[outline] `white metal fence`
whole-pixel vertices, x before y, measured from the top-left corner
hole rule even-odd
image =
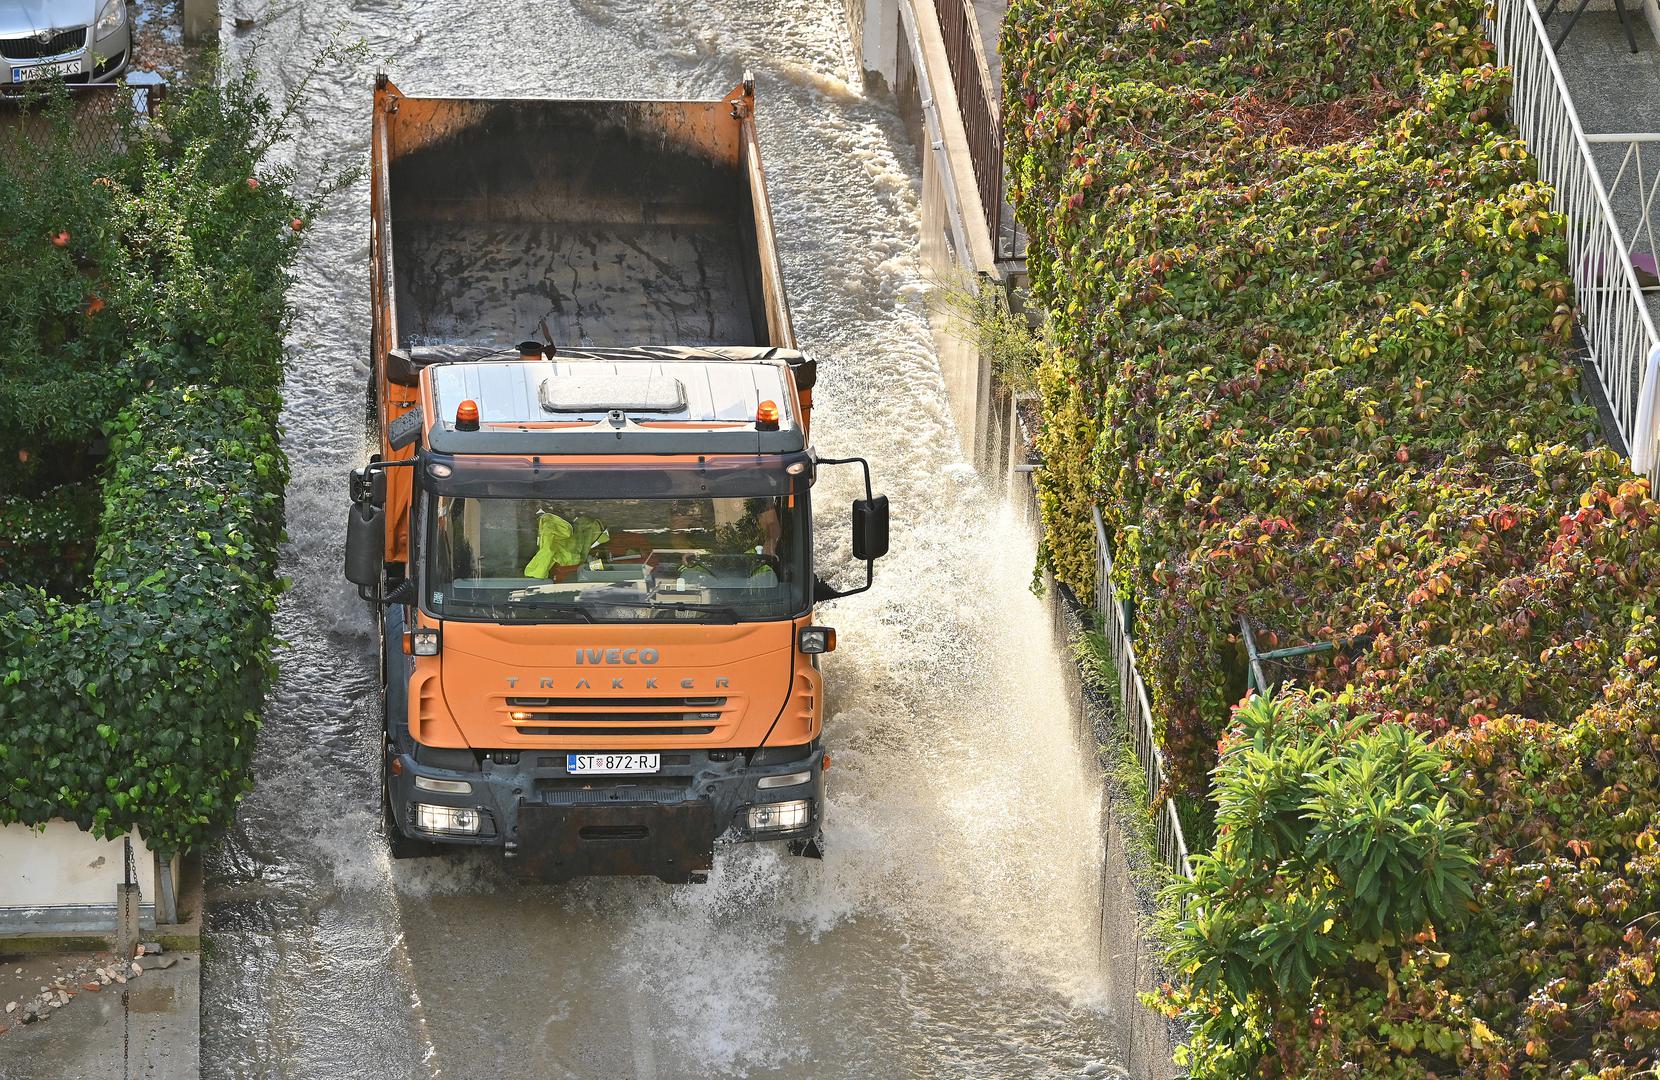
[[[1596,166],[1547,33],[1532,0],[1498,0],[1488,7],[1487,32],[1497,48],[1497,61],[1510,67],[1513,75],[1511,118],[1537,160],[1540,176],[1556,188],[1556,208],[1567,218],[1570,266],[1576,290],[1579,322],[1597,376],[1635,470],[1660,485],[1660,465],[1656,461],[1656,394],[1660,394],[1660,341]]]
[[[1155,799],[1155,828],[1159,857],[1173,873],[1191,878],[1187,846],[1173,797],[1159,798],[1167,778],[1163,753],[1158,744],[1148,694],[1137,665],[1126,614],[1112,581],[1113,565],[1099,509],[1092,509],[1097,555],[1096,611],[1118,673],[1118,695],[1123,720],[1133,742],[1149,791]]]

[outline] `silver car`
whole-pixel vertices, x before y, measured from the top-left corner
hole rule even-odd
[[[57,78],[71,84],[108,83],[118,80],[129,64],[132,50],[131,20],[125,0],[0,0],[0,88],[17,89],[32,81]]]

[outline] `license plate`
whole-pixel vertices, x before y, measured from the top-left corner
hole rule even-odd
[[[12,70],[12,82],[16,84],[76,74],[80,73],[80,60],[73,60],[14,68]]]
[[[660,765],[660,753],[613,753],[609,754],[567,754],[567,771],[571,774],[645,774],[658,772]]]

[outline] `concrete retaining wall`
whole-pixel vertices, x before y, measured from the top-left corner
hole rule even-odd
[[[1151,943],[1150,929],[1156,906],[1153,879],[1140,848],[1129,841],[1148,819],[1149,807],[1114,782],[1110,761],[1104,761],[1105,812],[1102,820],[1104,854],[1100,887],[1099,939],[1094,943],[1105,979],[1107,1002],[1118,1022],[1125,1069],[1138,1080],[1175,1080],[1186,1074],[1173,1063],[1174,1052],[1187,1038],[1184,1028],[1143,1005],[1139,997],[1169,980]],[[1109,696],[1088,690],[1077,667],[1071,668],[1067,682],[1069,714],[1074,717],[1079,737],[1093,751],[1121,743],[1126,724]],[[1079,608],[1046,571],[1043,578],[1058,642],[1072,642],[1083,629]],[[1033,473],[1016,471],[1009,476],[1008,493],[1035,530],[1039,528]]]
[[[979,287],[998,287],[993,239],[986,230],[967,142],[932,0],[846,0],[850,33],[869,88],[887,87],[891,91],[919,157],[923,178],[920,204],[922,257],[930,278],[941,287],[967,291]],[[951,316],[937,314],[932,318],[941,366],[965,459],[987,472],[1001,464],[992,460],[1001,413],[993,406],[990,368],[972,341],[959,334]]]
[[[106,934],[115,924],[116,886],[124,881],[124,847],[121,839],[98,840],[69,821],[49,821],[42,830],[16,824],[0,826],[0,936],[31,934]],[[158,885],[156,857],[139,836],[132,836],[135,876],[141,890],[140,926],[148,930],[156,927],[155,906]],[[173,895],[178,896],[175,859]]]

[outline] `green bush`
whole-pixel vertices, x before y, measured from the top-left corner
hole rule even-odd
[[[1091,504],[1099,506],[1113,546],[1117,589],[1134,605],[1137,649],[1178,792],[1211,804],[1217,826],[1193,918],[1175,926],[1193,982],[1172,992],[1197,1025],[1191,1066],[1201,1076],[1636,1078],[1660,1063],[1660,1000],[1655,997],[1655,764],[1660,748],[1660,504],[1611,450],[1594,448],[1598,422],[1581,399],[1563,222],[1504,116],[1510,87],[1480,35],[1481,7],[1468,0],[1175,0],[1015,0],[1003,36],[1010,193],[1031,238],[1032,299],[1046,310],[1041,489],[1048,559],[1061,579],[1086,594],[1095,586]],[[1316,901],[1358,879],[1306,818],[1242,813],[1241,779],[1300,792],[1312,765],[1341,755],[1298,738],[1247,769],[1227,731],[1247,683],[1241,616],[1264,649],[1331,641],[1331,651],[1269,666],[1306,689],[1287,695],[1298,732],[1337,709],[1315,691],[1334,693],[1358,743],[1416,732],[1463,774],[1433,826],[1479,859],[1481,883],[1467,918],[1431,910],[1424,939],[1361,918],[1325,925]],[[1290,868],[1262,877],[1234,865],[1244,851]],[[1283,985],[1271,981],[1266,957],[1285,962]],[[1397,941],[1377,959],[1373,930]]]
[[[275,575],[286,468],[268,407],[241,390],[192,388],[149,392],[115,421],[91,598],[77,604],[11,585],[0,585],[0,786],[0,822],[36,823],[62,817],[104,836],[137,828],[157,850],[182,851],[201,843],[230,822],[239,797],[248,789],[258,712],[272,667],[271,617],[281,585]]]
[[[0,159],[0,287],[9,301],[0,314],[0,460],[18,465],[0,471],[0,789],[0,821],[36,824],[61,816],[103,836],[138,828],[158,850],[175,852],[201,844],[229,822],[248,784],[259,710],[270,675],[285,462],[278,442],[289,270],[317,203],[353,176],[325,177],[307,198],[296,193],[293,169],[268,163],[310,81],[304,73],[279,107],[259,93],[251,71],[210,77],[175,90],[152,121],[118,121],[111,142],[88,140],[68,94],[33,104],[23,134]],[[311,73],[342,55],[331,48],[317,57]]]
[[[1475,5],[1270,4],[1295,22],[1267,37],[1264,10],[1241,4],[1178,5],[1126,2],[1090,5],[1015,4],[1006,29],[1012,194],[1030,233],[1034,298],[1047,308],[1050,349],[1037,377],[1045,398],[1040,487],[1048,557],[1060,578],[1086,594],[1095,587],[1090,505],[1098,503],[1114,545],[1121,592],[1138,606],[1138,647],[1178,787],[1202,797],[1219,732],[1246,682],[1237,617],[1247,616],[1266,648],[1332,639],[1392,642],[1394,655],[1340,649],[1297,673],[1305,681],[1339,690],[1369,671],[1383,711],[1433,729],[1501,710],[1567,722],[1599,693],[1633,607],[1653,604],[1657,590],[1637,581],[1583,599],[1592,606],[1585,630],[1540,618],[1528,636],[1494,635],[1492,606],[1464,602],[1544,563],[1562,512],[1620,488],[1627,471],[1610,453],[1583,449],[1597,430],[1569,352],[1572,323],[1562,227],[1522,145],[1498,123],[1509,87],[1501,70],[1447,70],[1485,54]],[[1371,58],[1345,75],[1337,118],[1311,84],[1335,42],[1353,42]],[[1219,39],[1273,69],[1278,80],[1249,85],[1214,52]],[[1565,670],[1549,693],[1529,692],[1520,677],[1546,649]],[[1511,646],[1479,666],[1454,663],[1448,639]],[[1228,32],[1203,41],[1180,28],[1193,19]],[[1563,645],[1587,637],[1570,674]],[[1660,538],[1637,535],[1630,542],[1657,553]]]
[[[1476,859],[1467,848],[1473,826],[1458,817],[1448,759],[1418,733],[1398,724],[1377,725],[1326,695],[1296,691],[1275,698],[1253,697],[1238,709],[1216,773],[1217,841],[1213,851],[1193,856],[1193,878],[1170,887],[1186,909],[1170,930],[1169,964],[1186,982],[1166,1003],[1192,1023],[1193,1041],[1183,1055],[1195,1078],[1256,1075],[1264,1059],[1295,1060],[1326,1033],[1309,1021],[1323,998],[1370,994],[1380,1008],[1400,968],[1428,958],[1431,966],[1445,957],[1429,948],[1439,932],[1465,916],[1476,880]],[[1420,1041],[1434,1049],[1453,1045],[1457,1036],[1425,1027]]]
[[[0,287],[8,301],[0,317],[0,460],[52,443],[83,442],[98,435],[120,407],[145,383],[205,382],[275,395],[282,381],[287,275],[303,234],[289,227],[294,219],[306,220],[335,181],[326,180],[312,201],[294,195],[292,168],[263,163],[269,148],[286,137],[283,115],[258,91],[252,72],[186,85],[166,101],[155,123],[128,122],[108,146],[90,145],[78,135],[76,111],[68,97],[43,103],[45,123],[39,133],[8,146],[0,168]]]

